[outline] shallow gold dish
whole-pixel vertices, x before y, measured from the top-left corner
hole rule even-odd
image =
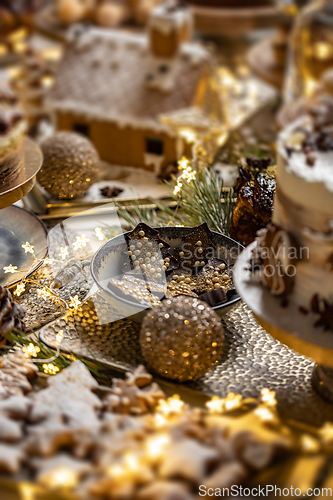
[[[29,193],[35,184],[36,176],[42,165],[43,157],[41,150],[35,142],[26,137],[24,147],[24,166],[19,176],[11,186],[6,188],[4,191],[0,191],[0,210],[17,202]]]

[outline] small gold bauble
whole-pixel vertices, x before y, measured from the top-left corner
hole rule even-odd
[[[98,154],[92,143],[84,137],[76,133],[63,131],[65,132],[58,132],[46,140],[41,145],[44,157],[43,164],[37,178],[42,187],[53,196],[59,199],[71,199],[78,198],[84,195],[95,180],[99,158]]]
[[[224,336],[222,324],[217,314],[205,303],[196,298],[181,296],[165,300],[152,311],[148,312],[144,319],[140,334],[140,343],[142,354],[150,368],[167,378],[181,381],[195,380],[202,376],[218,362],[221,356]]]

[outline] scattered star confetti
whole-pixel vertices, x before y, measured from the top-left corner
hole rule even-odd
[[[60,371],[59,367],[58,367],[51,363],[45,363],[42,365],[44,372],[45,373],[50,375],[54,375]]]
[[[81,301],[79,300],[78,295],[73,296],[75,297],[70,297],[70,301],[69,306],[70,308],[74,308],[76,310],[81,305]]]
[[[25,283],[21,283],[19,284],[18,284],[14,292],[13,291],[14,296],[15,296],[19,297],[25,290]]]
[[[5,275],[7,273],[13,273],[18,272],[18,270],[17,266],[12,266],[12,264],[11,264],[8,266],[3,267],[3,270],[5,271]]]
[[[51,259],[47,257],[48,258],[45,258],[43,262],[45,263],[43,264],[50,264],[54,262],[54,259]]]
[[[26,243],[22,245],[22,247],[25,251],[25,253],[29,253],[33,254],[35,253],[34,250],[34,246],[32,245],[28,242],[26,242]]]
[[[226,398],[221,398],[214,396],[211,400],[206,403],[206,406],[210,413],[220,413],[233,411],[241,407],[243,403],[243,397],[239,394],[229,393]]]
[[[175,395],[165,400],[160,400],[157,410],[166,416],[168,416],[174,414],[180,414],[183,410],[185,406],[185,403],[180,399],[179,395]]]
[[[59,254],[63,261],[66,257],[69,256],[69,253],[67,245],[66,247],[60,247],[60,252]]]
[[[42,350],[39,347],[34,345],[35,344],[30,343],[28,346],[24,346],[22,349],[22,350],[27,358],[32,357],[37,357],[38,353]]]
[[[261,390],[261,402],[265,403],[267,406],[271,406],[273,407],[277,405],[277,401],[275,396],[275,392],[270,390],[266,388],[265,388]]]
[[[330,422],[326,422],[321,428],[319,431],[319,435],[324,443],[326,444],[330,444],[333,443],[333,424]]]
[[[100,227],[96,227],[95,230],[95,234],[99,241],[104,241],[102,240],[106,239],[106,237],[103,232],[101,228]]]
[[[56,344],[59,345],[62,341],[64,336],[64,332],[63,330],[59,330],[59,331],[56,336]]]
[[[81,236],[76,236],[76,241],[73,243],[73,247],[75,251],[81,248],[86,247],[87,243],[89,240],[90,239],[86,238],[84,234]]]
[[[45,288],[41,288],[43,289],[37,289],[37,295],[45,300],[50,299],[52,297],[52,293],[48,290]]]

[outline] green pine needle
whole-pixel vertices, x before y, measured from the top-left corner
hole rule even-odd
[[[6,354],[6,351],[13,347],[23,347],[32,343],[35,346],[39,347],[40,351],[34,359],[42,361],[40,363],[36,363],[36,365],[43,373],[42,360],[48,360],[56,355],[56,350],[50,348],[38,339],[34,333],[28,335],[20,330],[15,329],[11,332],[3,335],[9,345],[2,346],[0,350],[0,354]],[[111,370],[106,370],[104,366],[97,362],[90,362],[79,356],[72,354],[67,354],[59,352],[55,360],[51,362],[61,370],[69,366],[74,360],[80,360],[97,380],[109,381],[111,377],[106,374]]]
[[[179,195],[171,194],[172,198],[177,206],[176,211],[169,207],[166,203],[149,200],[150,203],[155,204],[156,210],[146,206],[143,207],[138,204],[129,211],[117,203],[118,215],[123,218],[132,230],[139,222],[143,222],[153,227],[159,227],[171,224],[194,227],[206,221],[210,229],[229,236],[233,209],[234,208],[233,189],[225,190],[223,186],[223,181],[211,170],[207,170],[197,173],[196,179],[189,182],[182,181],[182,187]],[[172,194],[176,183],[175,181],[166,183]]]

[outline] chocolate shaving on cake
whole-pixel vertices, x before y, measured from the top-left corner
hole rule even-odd
[[[311,300],[311,309],[314,313],[320,315],[319,319],[315,322],[315,327],[322,327],[326,330],[333,330],[333,303],[329,304],[325,299],[321,298],[316,293]]]
[[[300,131],[304,133],[305,138],[302,144],[302,149],[307,159],[307,163],[310,167],[312,160],[308,161],[308,156],[314,151],[322,151],[324,152],[333,150],[333,98],[328,95],[323,95],[318,99],[317,103],[309,108],[308,112],[312,118],[313,130],[311,131],[300,128]]]

